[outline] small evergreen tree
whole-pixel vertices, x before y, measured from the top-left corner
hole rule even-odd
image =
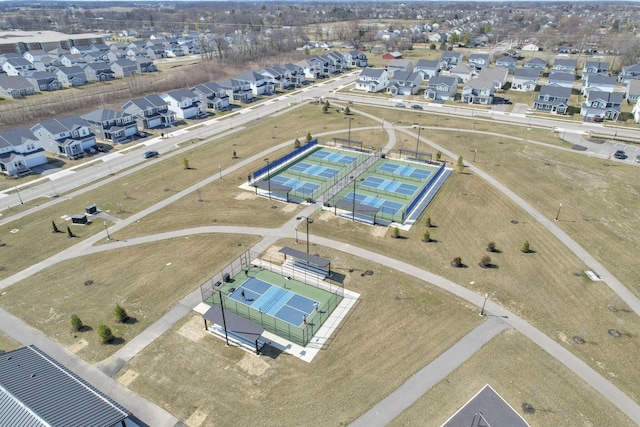
[[[117,304],[115,308],[114,309],[114,314],[117,322],[119,323],[123,323],[128,319],[128,315],[125,309],[118,304]]]
[[[400,236],[400,232],[398,227],[394,227],[392,236],[395,238],[399,238]]]
[[[431,219],[429,215],[426,219],[425,224],[427,228],[433,227],[432,226]]]
[[[464,170],[464,161],[462,156],[459,156],[457,162],[457,167],[459,172],[463,172]]]
[[[98,336],[100,339],[101,343],[105,344],[113,340],[114,338],[113,334],[111,330],[108,326],[102,324],[98,326],[97,332]]]
[[[68,238],[72,238],[76,236],[74,234],[71,230],[69,226],[67,226],[67,230]]]
[[[344,111],[345,116],[346,115],[350,115],[351,114],[350,110],[351,109],[347,106]]]
[[[423,241],[426,242],[430,242],[433,240],[430,237],[430,233],[428,229],[424,231],[423,236]]]
[[[299,148],[301,145],[300,141],[297,137],[294,142],[294,148]]]
[[[72,331],[76,332],[80,331],[83,326],[83,324],[79,317],[77,315],[73,314],[70,319],[70,322]]]
[[[235,150],[234,149],[232,158],[235,159],[237,158],[237,155]]]
[[[483,256],[480,262],[480,265],[483,267],[487,267],[491,265],[491,260],[490,256],[486,255],[484,256]]]
[[[323,113],[327,113],[329,109],[328,102],[328,100],[326,104],[325,103],[322,109]]]
[[[531,251],[529,242],[527,241],[529,240],[525,240],[522,245],[521,248],[521,252],[525,253],[529,253]]]
[[[487,247],[487,251],[491,252],[495,252],[496,250],[496,246],[495,242],[491,241],[492,242],[489,242]]]
[[[328,100],[326,100],[324,105],[328,108],[327,109],[331,107],[331,106]]]
[[[437,162],[441,161],[442,155],[442,154],[439,150],[436,154],[436,161],[439,161]]]
[[[306,136],[306,141],[307,143],[311,142],[313,138],[312,137],[312,136],[309,131]]]
[[[462,266],[462,262],[461,257],[455,257],[452,262],[451,265],[455,267],[459,267]]]
[[[60,231],[57,226],[55,222],[55,221],[52,220],[52,232],[55,233],[59,233]]]
[[[183,158],[183,166],[185,170],[186,170],[190,169],[189,162],[187,158],[185,158],[187,157]]]

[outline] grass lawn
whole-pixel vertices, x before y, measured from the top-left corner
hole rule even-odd
[[[188,316],[132,360],[121,372],[120,381],[137,376],[129,387],[159,404],[184,421],[198,411],[207,414],[202,426],[255,424],[256,415],[274,425],[339,425],[350,422],[404,382],[407,378],[452,345],[481,321],[476,310],[463,302],[415,278],[406,276],[389,268],[321,247],[313,248],[323,256],[331,253],[332,267],[345,274],[349,270],[346,288],[361,293],[361,299],[333,337],[327,349],[322,351],[310,365],[286,354],[257,357],[236,348],[225,348],[223,340],[202,333],[203,323],[200,315]],[[375,274],[362,277],[359,272],[371,268]],[[212,385],[223,393],[212,393]]]
[[[632,421],[595,390],[545,352],[516,331],[508,330],[492,340],[446,378],[424,395],[388,426],[425,426],[424,420],[430,420],[429,425],[439,426],[464,405],[486,384],[491,385],[532,427],[555,426],[614,426],[633,425]],[[529,403],[536,411],[532,414],[524,414],[522,403]]]
[[[82,257],[64,262],[34,275],[10,287],[0,299],[0,306],[56,340],[62,345],[88,361],[95,362],[104,359],[151,324],[186,295],[195,289],[205,280],[255,243],[259,238],[242,235],[204,235],[147,244]],[[96,334],[97,328],[102,323],[110,327],[118,339],[111,345],[101,345]],[[113,310],[116,304],[120,304],[135,321],[125,324],[116,324]],[[70,334],[70,317],[74,313],[89,327],[77,334]],[[84,284],[89,280],[94,281],[89,285]]]
[[[15,342],[15,341],[4,334],[0,332],[0,353],[6,352],[22,347],[19,343]]]

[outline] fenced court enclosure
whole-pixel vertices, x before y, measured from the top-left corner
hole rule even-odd
[[[229,312],[262,326],[266,330],[296,344],[306,346],[343,299],[344,288],[324,281],[317,274],[299,269],[293,270],[269,261],[262,260],[247,252],[200,286],[203,303],[210,305],[220,307],[225,311]]]
[[[444,163],[434,163],[422,161],[411,162],[404,160],[387,158],[383,155],[379,156],[372,151],[351,148],[343,149],[333,147],[321,146],[314,140],[283,157],[254,172],[249,178],[250,184],[264,195],[289,202],[320,201],[324,207],[334,208],[334,214],[343,216],[366,223],[387,225],[393,222],[403,224],[410,218],[417,218],[438,189],[448,174]]]

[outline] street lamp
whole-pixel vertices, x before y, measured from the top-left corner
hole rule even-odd
[[[488,297],[488,293],[485,293],[484,296],[484,300],[482,308],[480,314],[480,316],[484,316],[486,314],[484,313],[486,302]]]
[[[296,224],[295,229],[295,244],[299,244],[298,235],[298,229]]]
[[[355,222],[355,213],[356,193],[356,180],[354,176],[350,176],[350,180],[351,178],[353,182],[353,187],[352,208],[352,222]]]
[[[264,160],[267,164],[267,177],[268,191],[268,195],[270,201],[271,199],[270,178],[270,163],[268,158],[265,158]]]
[[[477,148],[474,149],[474,155],[473,160],[474,164],[476,160]]]
[[[313,223],[313,219],[307,217],[303,217],[301,216],[296,218],[298,220],[300,220],[304,218],[306,221],[306,236],[307,254],[311,253],[310,252],[309,247],[309,224]]]
[[[346,117],[344,118],[349,120],[348,136],[348,140],[351,141],[350,135],[351,133],[351,123],[354,118],[352,117]]]
[[[107,236],[107,240],[111,240],[111,239],[108,229],[106,221],[103,221],[103,224],[106,231]]]
[[[219,170],[219,179],[222,180],[222,174],[221,167],[220,165],[218,166]]]
[[[418,126],[417,125],[418,131],[418,133],[416,145],[416,157],[418,151],[420,139],[420,134],[422,127]]]
[[[21,197],[20,193],[18,189],[18,188],[17,184],[15,187],[16,193],[21,204],[24,205],[24,203]]]
[[[558,209],[556,217],[555,216],[555,221],[558,221],[559,216],[561,208],[562,208],[563,204],[561,202],[559,205],[559,209]]]

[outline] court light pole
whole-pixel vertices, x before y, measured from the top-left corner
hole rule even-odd
[[[313,219],[307,217],[303,217],[301,216],[296,218],[298,220],[300,220],[304,218],[306,221],[306,249],[308,255],[310,253],[309,244],[309,224],[313,223]]]
[[[351,141],[351,136],[350,138],[351,132],[351,124],[354,118],[352,117],[345,117],[345,119],[349,120],[348,135],[348,140]]]
[[[268,195],[270,201],[271,199],[270,178],[270,163],[268,158],[265,158],[264,160],[267,164],[267,177],[268,191]]]
[[[480,316],[484,316],[486,314],[484,313],[486,302],[488,297],[488,293],[485,293],[484,296],[484,300],[480,314]]]
[[[420,137],[420,133],[422,128],[421,126],[417,126],[418,130],[418,133],[416,145],[416,156],[417,158],[417,154],[419,147]]]
[[[555,221],[558,221],[559,217],[560,211],[563,205],[561,202],[559,205],[559,210],[558,208],[557,214],[555,218]]]
[[[107,240],[111,240],[111,239],[108,229],[106,221],[103,221],[103,224],[106,231],[107,236]]]
[[[353,182],[353,188],[352,207],[352,222],[355,222],[355,214],[356,186],[356,179],[354,176],[350,176],[350,180],[351,178]]]
[[[298,228],[296,224],[295,229],[295,244],[299,244],[298,235]]]

